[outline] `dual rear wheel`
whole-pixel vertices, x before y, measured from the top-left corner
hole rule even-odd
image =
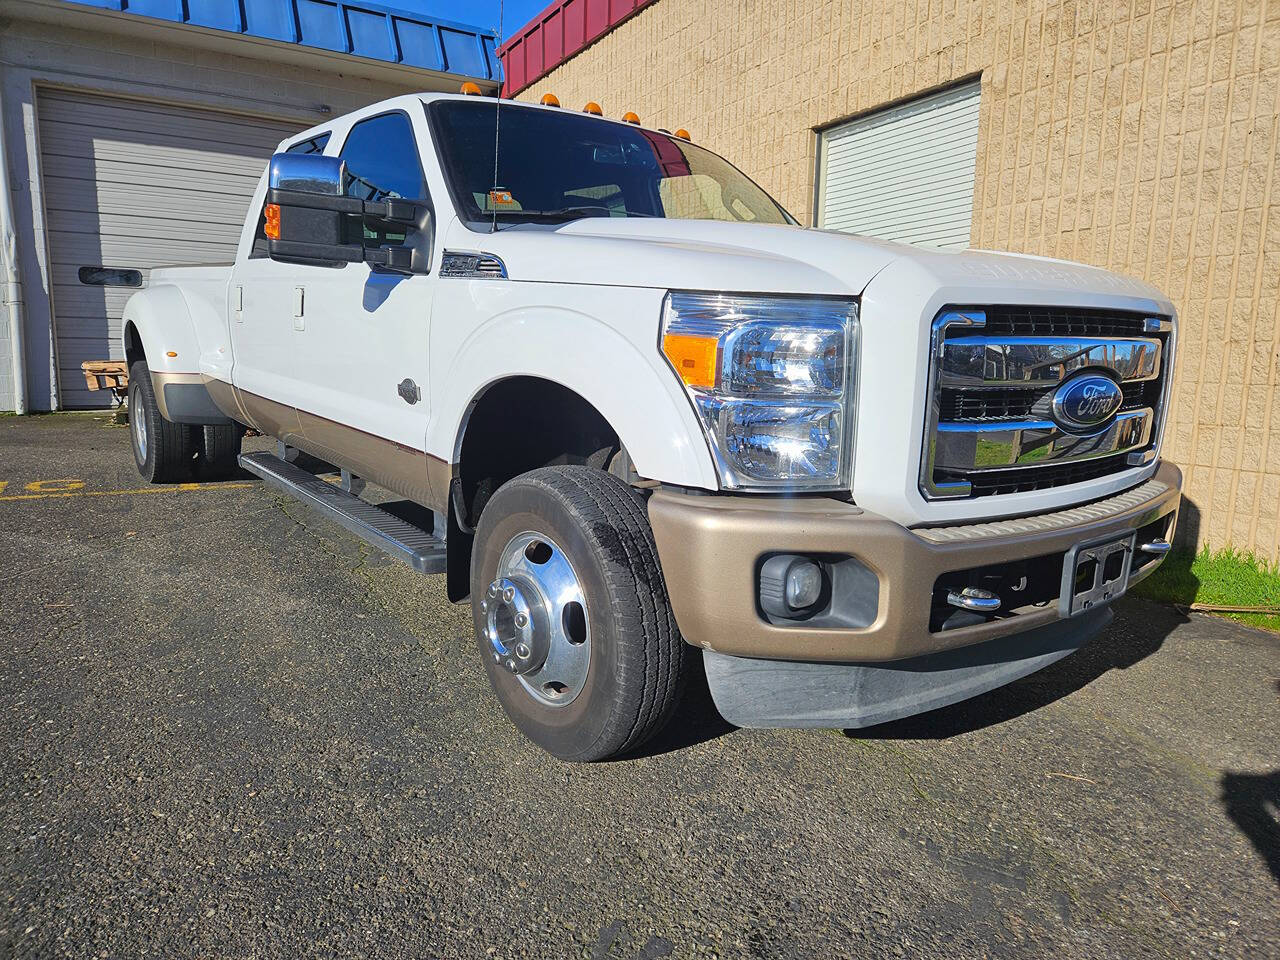
[[[235,474],[244,430],[239,424],[193,426],[170,422],[160,413],[146,361],[135,361],[129,371],[128,410],[131,439],[136,465],[142,477],[150,483],[168,483],[199,479],[223,479]]]

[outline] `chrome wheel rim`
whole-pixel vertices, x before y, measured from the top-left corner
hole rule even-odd
[[[130,417],[132,424],[132,430],[139,461],[145,463],[147,456],[147,448],[148,440],[145,414],[138,405],[130,403]]]
[[[584,592],[573,565],[559,545],[543,534],[527,531],[514,536],[502,551],[494,580],[489,585],[480,604],[488,650],[498,668],[514,675],[528,694],[539,703],[554,707],[565,707],[580,694],[586,683],[590,659],[590,636]]]

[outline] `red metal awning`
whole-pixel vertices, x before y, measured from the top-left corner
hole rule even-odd
[[[498,53],[504,67],[503,96],[512,96],[525,89],[655,0],[556,0],[499,46]]]

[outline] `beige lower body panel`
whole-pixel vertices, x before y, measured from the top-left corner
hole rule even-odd
[[[650,499],[648,509],[664,575],[679,626],[687,642],[709,650],[741,657],[815,661],[886,661],[931,654],[1043,626],[1060,618],[1056,606],[1031,608],[1007,618],[940,632],[930,632],[933,585],[942,574],[1065,551],[1080,543],[1127,532],[1177,512],[1182,478],[1176,465],[1161,463],[1149,497],[1122,501],[1115,510],[1100,510],[1095,518],[1067,523],[1025,524],[1025,529],[988,536],[966,535],[951,541],[929,538],[855,506],[826,498],[765,498],[687,495],[659,489]],[[762,557],[778,552],[854,556],[872,570],[879,580],[878,610],[874,622],[862,629],[769,624],[757,610],[757,577]]]
[[[424,452],[219,382],[220,388],[213,398],[223,410],[231,406],[240,413],[234,417],[261,432],[431,509],[444,512],[447,507],[452,470],[449,464]]]

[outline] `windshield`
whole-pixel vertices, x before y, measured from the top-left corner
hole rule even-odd
[[[495,184],[495,101],[444,100],[430,103],[429,110],[446,179],[463,219],[475,223],[562,222],[583,217],[647,217],[778,224],[795,222],[763,190],[721,157],[676,137],[579,114],[502,104],[497,140],[498,162]]]

